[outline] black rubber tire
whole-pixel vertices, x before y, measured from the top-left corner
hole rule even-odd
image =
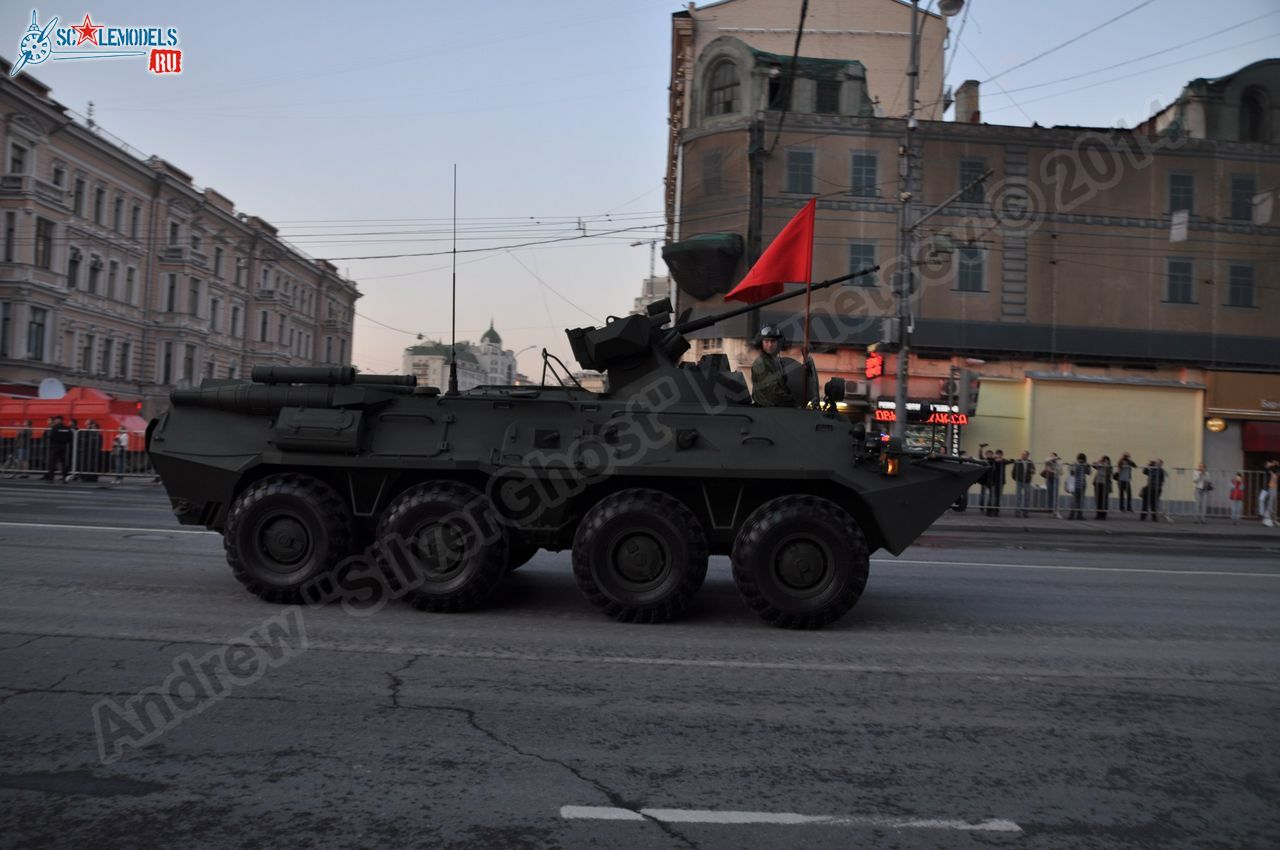
[[[675,498],[655,490],[629,489],[605,497],[587,512],[576,532],[572,552],[572,562],[576,582],[589,603],[607,615],[623,622],[654,623],[669,621],[681,615],[703,583],[707,571],[708,549],[703,529],[691,510]],[[622,545],[628,545],[631,558],[626,566],[617,563]]]
[[[379,519],[377,535],[380,562],[386,557],[386,549],[397,535],[409,544],[407,566],[414,576],[403,598],[417,609],[450,613],[477,609],[486,602],[507,571],[508,552],[505,530],[487,498],[474,488],[452,481],[432,481],[413,486],[395,498]],[[442,565],[425,559],[420,545],[428,541],[427,532],[443,524],[461,555]]]
[[[513,543],[508,541],[507,572],[515,571],[526,564],[540,551],[540,547],[530,544]]]
[[[269,476],[252,483],[232,502],[224,533],[226,556],[236,578],[251,592],[270,602],[291,604],[303,602],[302,589],[320,577],[330,573],[337,564],[351,554],[354,546],[353,523],[350,510],[336,490],[320,480],[302,474],[284,473]]]
[[[855,604],[866,585],[869,571],[869,557],[865,538],[847,510],[824,498],[806,495],[791,495],[770,500],[751,514],[738,532],[732,552],[733,579],[747,605],[764,620],[779,627],[795,629],[816,629],[840,619]]]

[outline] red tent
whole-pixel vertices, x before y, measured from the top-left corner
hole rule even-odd
[[[16,437],[19,429],[29,420],[38,433],[47,429],[53,416],[61,416],[67,425],[74,419],[82,429],[92,420],[101,429],[102,451],[110,453],[115,438],[122,427],[129,433],[128,451],[144,451],[144,433],[148,422],[137,414],[141,407],[141,402],[118,400],[100,390],[83,387],[69,389],[63,397],[55,399],[0,395],[0,439]]]

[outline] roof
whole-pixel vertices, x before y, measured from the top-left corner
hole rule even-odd
[[[492,343],[500,346],[502,343],[502,339],[499,334],[495,331],[493,321],[491,318],[490,328],[481,336],[481,343]]]
[[[799,56],[794,59],[798,76],[816,79],[837,79],[850,64],[856,66],[865,73],[865,67],[862,62],[852,59],[828,59]],[[790,67],[794,57],[750,48],[757,63]]]

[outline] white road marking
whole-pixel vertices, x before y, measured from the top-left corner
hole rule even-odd
[[[48,523],[12,522],[0,521],[0,527],[33,528],[123,532],[142,532],[167,534],[218,535],[214,531],[171,528],[126,527]]]
[[[1070,565],[1025,564],[903,559],[889,558],[873,558],[872,563],[941,566],[965,566],[969,567],[1097,572],[1138,573],[1195,576],[1219,576],[1280,578],[1280,573],[1262,572],[1243,572],[1112,567],[1094,567]]]
[[[808,815],[784,812],[724,811],[711,810],[643,808],[638,810],[614,807],[573,806],[561,807],[560,814],[563,819],[617,820],[634,821],[652,820],[668,823],[734,825],[764,824],[789,826],[820,825],[866,827],[896,829],[939,829],[1014,833],[1022,831],[1019,825],[1009,820],[989,819],[976,822],[952,819],[894,817],[871,815],[838,816],[834,815]]]

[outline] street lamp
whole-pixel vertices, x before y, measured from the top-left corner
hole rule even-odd
[[[915,115],[917,84],[919,69],[919,0],[912,0],[910,39],[910,60],[908,70],[908,110],[903,145],[900,153],[902,160],[900,190],[901,209],[899,224],[899,261],[901,265],[898,277],[898,357],[893,435],[899,442],[905,445],[905,435],[911,314],[910,301],[914,288],[914,258],[912,191],[913,170],[912,136],[917,124]],[[953,16],[963,9],[964,0],[941,0],[938,9],[943,16]]]

